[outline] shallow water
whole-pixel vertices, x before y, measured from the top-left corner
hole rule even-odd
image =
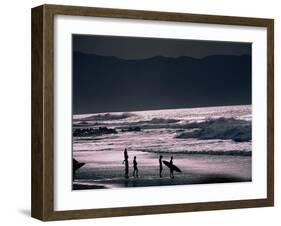
[[[86,185],[90,187],[96,185],[102,186],[106,188],[135,187],[142,186],[153,186],[209,183],[238,182],[251,181],[251,156],[244,156],[200,155],[194,154],[190,155],[186,154],[178,154],[174,155],[174,162],[182,171],[182,173],[175,173],[175,179],[171,179],[169,173],[169,169],[163,165],[162,179],[159,176],[159,170],[158,155],[153,153],[137,152],[129,152],[128,154],[132,156],[137,155],[138,157],[139,178],[133,178],[132,174],[133,172],[132,159],[129,159],[129,179],[124,179],[124,166],[120,161],[116,160],[107,161],[108,156],[115,156],[115,159],[119,159],[123,157],[123,152],[107,151],[109,152],[100,151],[95,152],[84,152],[76,153],[74,157],[87,164],[76,172],[75,183]],[[165,160],[169,160],[170,155],[164,153],[163,158]]]
[[[73,116],[73,130],[80,130],[91,129],[98,130],[95,134],[73,136],[73,156],[79,161],[86,162],[85,166],[78,170],[75,176],[76,182],[95,184],[102,184],[107,186],[130,186],[123,177],[124,165],[122,165],[124,148],[128,148],[130,165],[132,165],[133,156],[137,156],[138,165],[141,177],[135,186],[169,185],[170,184],[208,183],[204,180],[198,180],[199,176],[212,178],[213,182],[218,175],[224,175],[225,182],[233,181],[247,181],[251,180],[251,106],[246,104],[245,106],[234,106],[165,110],[90,114]],[[161,153],[167,161],[172,154],[175,158],[174,163],[182,169],[183,173],[172,183],[169,179],[169,173],[167,169],[167,183],[164,179],[155,183],[159,171],[158,158]],[[112,129],[117,133],[104,134],[104,130],[99,131],[100,126]]]

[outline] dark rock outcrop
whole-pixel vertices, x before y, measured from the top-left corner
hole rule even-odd
[[[80,129],[82,128],[76,129],[74,129],[73,134],[73,136],[79,137],[88,136],[97,136],[107,134],[117,134],[117,131],[115,129],[104,127],[101,127],[97,128],[86,128]]]

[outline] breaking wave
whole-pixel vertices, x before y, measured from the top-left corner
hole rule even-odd
[[[194,151],[190,150],[180,151],[172,151],[162,150],[158,151],[154,150],[142,150],[140,151],[146,152],[162,154],[189,154],[193,155],[194,154],[211,155],[218,155],[235,156],[252,156],[252,152],[249,150],[228,150],[224,151],[218,150],[202,150]]]
[[[185,138],[208,139],[230,139],[237,142],[244,142],[252,140],[251,123],[248,121],[235,119],[233,118],[219,118],[217,119],[211,119],[203,122],[195,123],[191,123],[185,126],[185,128],[193,129],[191,131],[187,131],[183,132],[176,136],[176,138]]]
[[[158,118],[154,118],[150,121],[149,122],[153,124],[156,124],[161,123],[159,124],[164,123],[175,123],[181,121],[176,119],[170,119]]]
[[[121,113],[119,114],[115,113],[117,114],[111,113],[106,113],[104,114],[97,114],[87,117],[86,117],[82,119],[79,120],[83,121],[81,120],[86,121],[101,121],[114,120],[118,120],[125,119],[136,115],[132,113]]]
[[[143,121],[134,122],[137,124],[145,124],[143,123],[150,124],[163,124],[176,123],[180,121],[181,120],[176,119],[162,118],[152,118],[151,120]]]

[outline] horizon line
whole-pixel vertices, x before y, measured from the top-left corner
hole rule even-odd
[[[165,108],[155,109],[143,110],[121,111],[110,111],[104,112],[86,113],[82,113],[74,114],[72,111],[72,116],[82,115],[97,114],[117,113],[125,113],[138,112],[151,111],[168,110],[172,110],[189,109],[206,108],[224,107],[237,106],[250,106],[253,104],[235,104],[231,105],[232,104],[228,105],[217,105],[193,107],[188,107],[170,108]]]
[[[200,60],[204,59],[208,57],[217,56],[229,56],[238,57],[245,56],[252,57],[252,55],[246,54],[226,54],[215,54],[204,56],[200,58],[201,57],[196,57],[184,55],[180,56],[172,57],[174,56],[157,55],[146,58],[131,58],[133,59],[124,58],[112,55],[102,55],[94,53],[86,52],[77,50],[73,50],[72,53],[79,53],[87,55],[93,55],[103,57],[109,57],[118,59],[123,60],[129,61],[140,60],[145,60],[152,59],[158,57],[173,59],[178,59],[184,57],[190,58],[193,59]]]

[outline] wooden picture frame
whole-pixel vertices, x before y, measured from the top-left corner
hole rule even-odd
[[[31,211],[32,217],[45,221],[56,220],[91,218],[123,216],[135,215],[154,214],[173,213],[178,212],[199,211],[242,208],[274,206],[274,19],[269,19],[253,18],[191,14],[115,9],[70,6],[54,5],[43,5],[32,9],[32,123],[32,194]],[[256,199],[225,201],[190,203],[183,203],[163,205],[106,208],[92,209],[82,209],[63,211],[54,211],[54,204],[54,113],[55,109],[54,104],[54,15],[63,15],[96,17],[117,18],[177,22],[202,23],[207,24],[230,25],[263,27],[267,29],[267,161],[267,198],[261,199]]]

